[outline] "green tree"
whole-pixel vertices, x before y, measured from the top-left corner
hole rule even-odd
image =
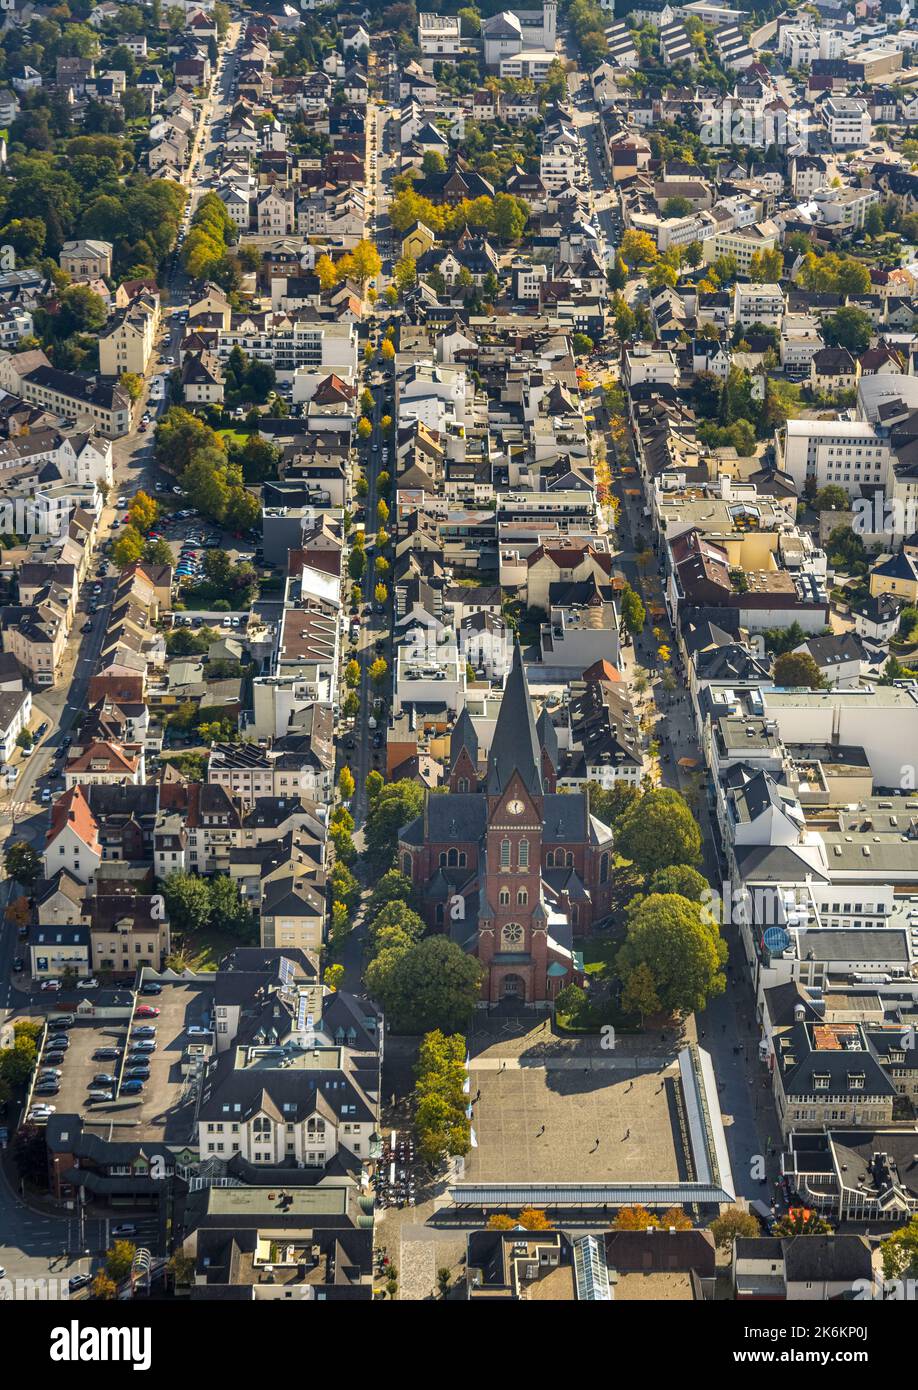
[[[154,450],[156,462],[165,471],[180,477],[194,456],[203,449],[221,448],[219,437],[201,420],[183,408],[174,406],[169,409],[156,427]]]
[[[703,875],[687,864],[672,864],[655,872],[649,882],[648,891],[652,893],[677,894],[699,903],[706,899],[709,889],[709,884]]]
[[[619,951],[616,967],[625,981],[640,965],[645,965],[653,981],[655,992],[663,1008],[685,1014],[705,1008],[710,998],[724,991],[726,984],[723,968],[727,957],[726,943],[721,939],[716,925],[704,916],[700,905],[676,894],[652,894],[638,900],[627,916],[626,939]]]
[[[126,526],[112,545],[111,556],[113,562],[118,569],[124,569],[132,565],[142,558],[145,545],[144,537],[132,526]]]
[[[367,917],[372,920],[383,908],[393,901],[411,905],[415,896],[411,880],[398,869],[394,868],[384,873],[377,882],[367,905]],[[367,777],[379,778],[379,787],[383,785],[382,776],[374,771]],[[372,800],[369,786],[367,786],[368,799]]]
[[[680,218],[688,216],[692,211],[693,206],[691,200],[680,195],[667,198],[663,203],[662,214],[665,219]]]
[[[637,1013],[643,1028],[645,1016],[657,1013],[660,1009],[661,1005],[653,975],[648,965],[642,961],[637,965],[624,977],[621,998],[621,1007],[624,1013]]]
[[[208,924],[211,912],[211,900],[208,880],[181,871],[168,876],[163,883],[163,895],[170,923],[173,930],[185,933],[191,933],[203,930]]]
[[[642,600],[629,584],[622,590],[621,601],[621,610],[622,620],[626,629],[632,636],[636,636],[642,632],[646,622],[646,611]]]
[[[7,876],[24,886],[30,886],[40,877],[43,870],[42,856],[25,841],[16,841],[4,851],[4,860]]]
[[[834,510],[844,511],[850,509],[850,500],[847,492],[840,484],[828,484],[818,491],[813,504],[818,512]]]
[[[667,788],[658,788],[649,792],[626,812],[619,822],[617,849],[620,854],[633,862],[640,872],[648,875],[674,864],[691,864],[699,861],[701,846],[700,830],[685,801],[677,791]]]
[[[116,1240],[110,1249],[106,1252],[105,1263],[106,1274],[113,1282],[118,1283],[127,1278],[131,1271],[137,1247],[131,1242],[127,1240]]]
[[[423,920],[408,904],[405,900],[392,899],[382,905],[369,920],[369,940],[371,953],[377,954],[393,939],[390,934],[394,932],[409,945],[420,939],[426,929]]]
[[[860,355],[869,347],[873,332],[872,320],[866,312],[852,305],[848,305],[825,317],[822,324],[822,337],[828,346],[844,348],[856,355]]]
[[[399,830],[420,814],[423,806],[423,790],[418,784],[408,779],[403,779],[383,786],[369,807],[365,829],[367,854],[372,864],[380,870],[391,866],[394,858]]]
[[[360,885],[355,876],[347,866],[341,863],[336,863],[333,868],[330,883],[333,900],[341,901],[351,912],[355,909],[360,897]]]
[[[916,1277],[918,1273],[918,1216],[912,1216],[907,1225],[901,1227],[881,1243],[879,1248],[885,1278],[890,1281]]]
[[[620,248],[620,254],[622,259],[629,268],[652,265],[658,258],[657,245],[647,233],[634,229],[629,229],[624,232]]]
[[[753,282],[764,283],[778,283],[783,275],[783,256],[780,250],[774,249],[768,249],[753,253],[750,262],[749,277]]]
[[[480,997],[483,968],[479,961],[443,936],[434,936],[418,942],[404,951],[384,951],[367,967],[366,982],[371,996],[379,1000],[389,1016],[395,1029],[400,1032],[419,1033],[435,1029],[452,1032],[461,1028],[472,1015]]]
[[[816,662],[808,652],[787,652],[777,657],[774,670],[775,685],[784,688],[803,688],[815,690],[825,689],[826,682]]]
[[[205,881],[208,889],[209,906],[208,915],[208,924],[212,929],[228,934],[244,937],[251,932],[253,924],[252,914],[246,902],[241,896],[238,883],[226,875],[218,875]]]
[[[587,787],[589,794],[591,811],[606,825],[615,828],[619,820],[634,806],[641,801],[643,793],[638,787],[617,780],[610,789],[605,789],[595,782],[588,782]]]

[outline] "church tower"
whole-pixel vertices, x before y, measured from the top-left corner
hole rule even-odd
[[[550,53],[554,51],[556,39],[557,0],[543,0],[542,10],[543,14],[543,48]]]
[[[541,895],[541,870],[545,788],[542,770],[542,756],[520,649],[517,644],[502,700],[490,750],[485,788],[488,810],[478,927],[479,931],[478,956],[489,969],[488,996],[491,1001],[507,998],[522,1004],[545,999],[548,957],[547,918]]]

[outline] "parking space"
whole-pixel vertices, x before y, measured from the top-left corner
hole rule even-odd
[[[192,1138],[195,1086],[192,1069],[183,1070],[182,1062],[189,1045],[209,1043],[211,1036],[203,1031],[212,1014],[212,989],[192,981],[166,984],[159,995],[137,995],[132,1018],[94,1019],[72,1015],[72,1024],[50,1021],[48,1037],[66,1037],[68,1043],[58,1050],[45,1043],[37,1076],[46,1068],[54,1068],[57,1092],[33,1097],[33,1106],[48,1106],[58,1113],[79,1113],[88,1123],[129,1124],[137,1138]],[[201,1030],[200,1035],[188,1032],[189,1028]]]
[[[59,1113],[93,1114],[98,1108],[100,1103],[90,1098],[89,1093],[94,1075],[109,1074],[118,1078],[127,1031],[125,1022],[82,1019],[77,1015],[74,1024],[64,1029],[50,1020],[48,1038],[59,1034],[68,1038],[69,1043],[61,1059],[51,1063],[60,1073],[58,1094],[38,1097],[38,1101],[52,1105]],[[118,1048],[119,1057],[96,1061],[94,1054],[102,1048]],[[45,1044],[37,1075],[49,1064],[47,1059],[57,1055],[50,1046]]]

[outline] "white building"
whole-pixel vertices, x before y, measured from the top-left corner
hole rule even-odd
[[[872,123],[867,102],[860,98],[830,97],[823,103],[822,110],[823,119],[831,144],[836,148],[861,148],[869,144],[872,137]]]
[[[853,495],[865,484],[887,486],[890,468],[890,453],[888,444],[878,437],[872,425],[862,421],[790,419],[776,435],[776,449],[779,466],[792,477],[799,492],[810,479],[820,489],[829,483],[840,484]]]

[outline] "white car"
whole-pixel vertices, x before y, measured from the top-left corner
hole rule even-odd
[[[192,1037],[201,1036],[208,1036],[211,1030],[200,1025],[189,1025],[185,1030],[187,1035]]]
[[[98,988],[99,984],[98,980],[93,977],[90,978],[78,980],[77,985],[77,989],[86,990]]]
[[[41,983],[41,991],[59,992],[62,987],[60,980],[46,980]]]

